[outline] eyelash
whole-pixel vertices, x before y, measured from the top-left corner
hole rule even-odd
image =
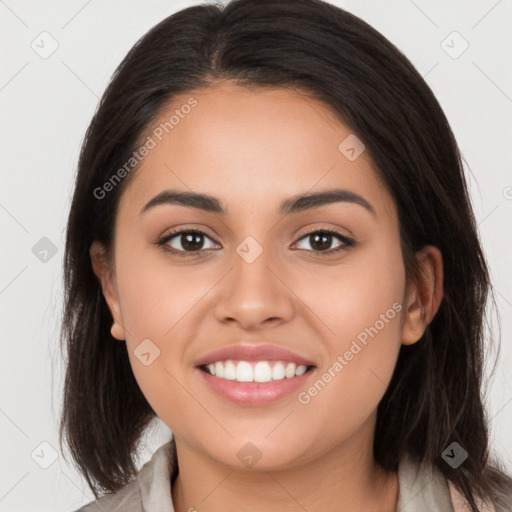
[[[169,246],[164,246],[168,242],[179,235],[186,234],[199,234],[211,239],[209,235],[203,231],[198,229],[181,229],[170,233],[158,241],[156,245],[171,253],[175,254],[180,257],[192,257],[207,251],[212,251],[216,249],[203,249],[196,251],[185,251],[177,250]],[[326,228],[317,228],[302,235],[298,242],[313,234],[321,233],[333,235],[339,238],[344,243],[337,248],[324,251],[306,250],[306,252],[312,252],[322,257],[332,255],[344,250],[355,247],[357,245],[356,241],[343,235],[334,229]]]

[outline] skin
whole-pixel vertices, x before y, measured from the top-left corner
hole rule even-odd
[[[171,491],[176,512],[184,512],[192,508],[208,512],[245,509],[249,503],[251,511],[396,510],[398,491],[397,474],[386,474],[374,461],[372,450],[377,407],[390,381],[401,344],[416,343],[436,313],[442,298],[442,257],[437,247],[427,246],[416,255],[424,273],[419,280],[407,283],[401,254],[398,217],[394,202],[379,180],[367,151],[351,162],[337,148],[351,131],[322,104],[291,90],[263,88],[247,89],[225,81],[175,98],[169,109],[154,125],[168,119],[171,112],[193,96],[199,103],[146,157],[121,198],[116,221],[113,260],[109,260],[99,242],[91,245],[91,260],[114,320],[112,335],[126,342],[134,375],[149,403],[175,435],[180,471]],[[218,396],[200,380],[194,361],[211,351],[244,340],[253,344],[270,343],[291,350],[316,362],[317,369],[304,387],[306,391],[348,348],[359,333],[373,325],[396,302],[403,308],[307,405],[300,404],[295,393],[273,404],[259,407],[236,405]],[[284,216],[277,214],[278,205],[288,197],[342,187],[363,196],[374,208],[376,217],[358,204],[339,202]],[[225,215],[172,204],[160,205],[140,215],[141,208],[154,196],[168,188],[212,194],[229,210]],[[203,255],[179,258],[155,244],[173,228],[205,230]],[[359,244],[324,257],[305,233],[315,227],[335,229]],[[147,367],[133,353],[142,340],[150,338],[161,354]],[[250,235],[264,250],[250,265],[235,250]],[[236,454],[248,442],[255,444],[262,456],[252,468],[245,467]],[[185,252],[186,240],[179,235],[167,244]],[[344,244],[334,236],[326,251]]]

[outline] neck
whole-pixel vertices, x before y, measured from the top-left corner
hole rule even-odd
[[[283,512],[303,510],[314,512],[333,510],[346,512],[363,510],[385,512],[395,512],[398,498],[398,478],[396,473],[387,473],[375,463],[371,441],[374,437],[352,440],[335,447],[319,458],[281,470],[271,471],[259,471],[255,468],[243,470],[224,465],[196,451],[190,446],[175,436],[179,466],[179,473],[172,487],[173,502],[176,512],[202,511],[211,512],[249,509],[253,512],[266,512],[270,510],[279,510]]]

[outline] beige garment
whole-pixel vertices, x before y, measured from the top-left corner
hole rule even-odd
[[[115,493],[108,494],[84,506],[75,512],[175,512],[172,501],[171,492],[171,477],[177,473],[176,449],[174,439],[157,449],[149,461],[142,466],[136,478]],[[398,472],[399,486],[399,497],[396,512],[467,512],[466,503],[462,496],[445,478],[439,470],[429,471],[422,466],[416,464],[407,457],[401,461]],[[482,508],[482,512],[495,512],[492,506],[488,508]]]

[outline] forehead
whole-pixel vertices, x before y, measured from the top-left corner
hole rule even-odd
[[[176,96],[148,128],[142,139],[151,142],[149,152],[143,157],[135,175],[122,197],[120,210],[126,207],[141,209],[147,201],[167,188],[180,189],[213,195],[220,198],[228,213],[236,214],[242,208],[271,208],[291,196],[339,186],[363,196],[378,210],[390,212],[393,208],[391,199],[373,168],[369,155],[365,150],[353,161],[343,153],[343,140],[351,141],[355,134],[322,103],[291,89],[260,87],[247,88],[228,82],[221,82],[209,87],[196,90]]]

